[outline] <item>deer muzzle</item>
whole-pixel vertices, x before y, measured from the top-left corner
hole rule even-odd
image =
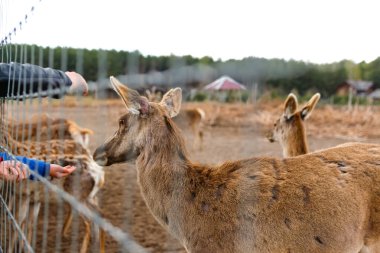
[[[96,163],[101,166],[106,166],[108,165],[108,161],[107,154],[103,146],[99,146],[95,151],[93,155],[93,157]]]

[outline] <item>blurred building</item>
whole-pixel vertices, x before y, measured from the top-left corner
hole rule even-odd
[[[375,89],[375,87],[374,82],[370,81],[360,80],[348,80],[338,85],[336,93],[336,95],[341,96],[348,96],[350,92],[350,90],[352,91],[352,95],[365,97],[372,93]]]

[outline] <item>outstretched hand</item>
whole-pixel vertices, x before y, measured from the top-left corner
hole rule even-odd
[[[8,181],[20,181],[28,178],[28,168],[25,167],[28,166],[18,161],[14,161],[9,160],[0,162],[0,179],[2,179]]]
[[[74,166],[69,165],[64,167],[61,166],[56,164],[50,164],[50,176],[54,178],[60,178],[65,177],[72,173],[74,170],[75,172],[76,167]]]
[[[74,93],[83,94],[85,97],[88,93],[88,85],[84,78],[79,74],[75,72],[70,72],[68,71],[64,73],[69,77],[72,82],[72,84],[69,89],[70,93]]]

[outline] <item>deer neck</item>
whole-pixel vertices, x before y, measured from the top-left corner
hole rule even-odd
[[[179,134],[175,126],[170,121],[169,130],[161,135],[148,136],[147,138],[150,142],[142,148],[136,161],[136,165],[138,177],[138,182],[147,205],[155,217],[163,226],[168,228],[174,234],[180,236],[180,224],[171,221],[179,220],[176,216],[181,205],[178,201],[185,192],[187,181],[188,170],[191,169],[191,163],[188,158],[182,137]]]
[[[309,152],[308,149],[307,139],[305,131],[305,127],[301,126],[293,133],[289,134],[287,140],[283,140],[283,153],[284,157],[292,157],[305,154]]]

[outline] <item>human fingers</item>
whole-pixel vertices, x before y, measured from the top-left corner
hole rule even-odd
[[[16,165],[16,167],[19,173],[19,180],[26,179],[28,176],[28,170],[27,165],[24,164],[20,162],[17,162]]]
[[[64,166],[60,172],[58,172],[62,175],[60,176],[66,176],[70,174],[77,169],[76,168],[75,166],[65,166],[65,168]]]
[[[20,181],[27,178],[27,170],[26,165],[18,161],[10,161],[9,168],[12,172],[12,174],[16,176],[16,180],[19,181]]]
[[[88,85],[84,78],[79,74],[75,72],[65,72],[72,82],[72,84],[70,87],[70,92],[73,93],[82,93],[85,97],[88,93]]]
[[[12,161],[5,161],[0,164],[0,173],[1,177],[5,179],[6,180],[12,181],[17,180],[18,176],[18,171],[11,162]]]
[[[52,177],[59,178],[66,176],[72,173],[76,168],[75,166],[67,166],[63,167],[59,165],[53,164],[51,164],[50,173]]]
[[[76,170],[76,167],[71,165],[66,166],[64,167],[65,171],[68,171],[66,172],[71,173]]]
[[[20,162],[17,162],[16,168],[17,167],[19,171],[19,178],[17,179],[22,180],[28,178],[29,170],[28,172],[28,167],[27,165]]]

